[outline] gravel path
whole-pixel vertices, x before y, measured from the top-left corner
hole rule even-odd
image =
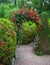
[[[19,54],[19,58],[16,59],[15,64],[16,65],[50,65],[50,55],[48,55],[38,56],[34,54],[31,46],[22,45],[24,46],[19,46],[21,47],[17,48],[16,52]]]

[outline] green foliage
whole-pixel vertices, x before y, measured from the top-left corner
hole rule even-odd
[[[40,0],[19,0],[18,3],[19,3],[18,6],[20,7],[25,6],[29,8],[37,8],[37,10],[40,5],[41,0],[40,2]],[[37,6],[37,4],[38,4],[38,5]]]
[[[1,17],[6,18],[10,18],[10,13],[15,10],[18,10],[19,8],[17,5],[15,8],[13,4],[0,4],[0,19]]]
[[[5,17],[6,12],[9,10],[9,7],[4,4],[1,4],[0,7],[0,18],[3,17]]]
[[[25,21],[22,26],[22,34],[21,35],[22,39],[21,37],[22,44],[27,44],[33,41],[34,41],[34,40],[36,37],[37,31],[37,27],[35,23],[30,21],[28,22]]]
[[[13,5],[12,9],[10,4],[9,7],[9,8],[5,14],[5,17],[3,18],[8,18],[9,20],[11,16],[11,12],[19,9],[19,7],[18,6],[14,7]]]
[[[41,29],[38,33],[38,35],[39,39],[37,44],[38,46],[38,51],[40,48],[41,51],[47,54],[50,54],[50,20],[47,13],[45,12],[44,11],[41,15],[41,23],[40,21],[41,25]]]
[[[50,28],[50,17],[48,20],[48,25]]]
[[[0,18],[0,62],[1,60],[0,64],[7,65],[11,65],[12,59],[13,58],[15,54],[16,42],[16,34],[14,30],[14,29],[13,25],[14,27],[13,23],[11,23],[8,19]]]
[[[23,6],[27,6],[26,7],[35,9],[36,7],[36,11],[40,13],[43,11],[48,11],[49,10],[50,12],[50,1],[48,0],[18,0],[19,5],[18,3],[18,5],[19,7]],[[37,4],[38,4],[38,5],[37,6]]]
[[[42,26],[42,29],[41,32],[43,32],[43,34],[42,33],[39,33],[43,35],[44,34],[48,36],[49,35],[50,31],[48,31],[49,30],[49,26],[50,25],[48,21],[49,21],[49,17],[47,12],[44,12],[41,14],[41,26]],[[48,24],[49,24],[49,25]],[[45,30],[45,31],[44,31]],[[39,35],[40,36],[40,35]],[[47,38],[47,37],[46,38]]]
[[[19,8],[18,6],[15,6],[11,3],[7,4],[6,5],[10,8],[8,9],[12,9],[16,8],[17,11]]]
[[[41,56],[45,54],[41,51],[37,51],[35,54]]]
[[[0,0],[0,3],[10,3],[12,1],[10,0]]]
[[[48,15],[50,19],[50,10],[47,11],[42,11],[40,15],[44,12],[46,12]]]

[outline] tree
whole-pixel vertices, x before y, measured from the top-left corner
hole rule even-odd
[[[16,5],[16,0],[15,1],[15,7]]]
[[[0,0],[0,3],[7,3],[11,2],[11,0]]]
[[[40,14],[42,11],[46,11],[50,10],[50,0],[18,0],[18,2],[19,4],[17,5],[22,6],[30,7],[31,9],[31,7],[35,9],[37,9],[37,10]]]

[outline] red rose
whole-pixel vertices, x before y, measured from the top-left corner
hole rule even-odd
[[[33,18],[32,14],[31,16],[30,14],[30,18]]]
[[[29,14],[30,18],[33,18],[33,15],[31,13]]]
[[[34,14],[33,10],[32,12],[31,10],[30,14]]]
[[[18,23],[18,26],[20,26],[20,23]]]
[[[38,28],[41,28],[40,24],[39,26],[38,24]]]
[[[35,14],[35,11],[31,11],[30,14]]]

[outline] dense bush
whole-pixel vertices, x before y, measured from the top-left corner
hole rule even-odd
[[[33,41],[34,41],[35,37],[36,39],[37,32],[37,28],[36,24],[30,21],[28,22],[24,22],[22,26],[22,30],[21,33],[22,31],[21,38],[22,44],[27,44]]]
[[[10,19],[11,15],[11,12],[19,9],[18,6],[12,8],[10,7],[5,14],[4,18],[6,18]],[[9,4],[9,6],[10,6],[10,5]]]
[[[3,3],[10,3],[12,1],[10,0],[0,0],[0,4]]]
[[[5,15],[9,9],[9,7],[4,4],[0,4],[0,18],[3,17],[5,17]]]
[[[13,22],[12,24],[9,20],[2,18],[0,18],[0,65],[2,64],[3,65],[11,65],[12,59],[14,56],[16,44],[16,33],[14,31]]]
[[[14,4],[0,4],[0,19],[1,17],[6,18],[10,18],[10,13],[15,10],[18,10],[20,8],[17,6],[12,5]]]
[[[50,19],[50,10],[47,11],[42,11],[40,15],[44,12],[46,12],[48,15]]]
[[[48,54],[50,54],[50,19],[48,18],[48,14],[45,12],[44,11],[41,15],[41,23],[40,21],[41,25],[41,30],[39,30],[38,35],[39,38],[37,43],[34,45],[36,45],[35,48],[36,46],[35,50],[38,51]]]

